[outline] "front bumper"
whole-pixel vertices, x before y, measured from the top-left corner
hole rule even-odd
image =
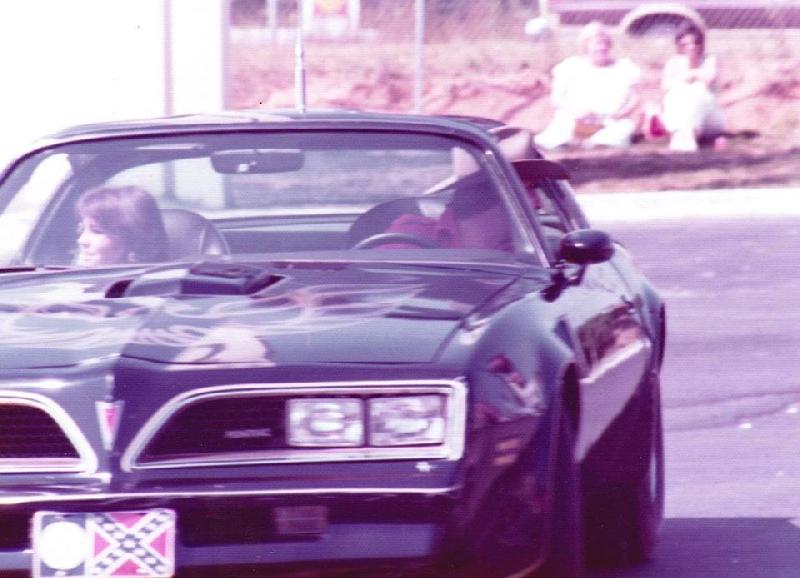
[[[460,492],[455,487],[407,490],[403,488],[363,489],[334,489],[286,491],[239,489],[177,490],[127,493],[66,491],[56,488],[38,492],[3,491],[0,501],[0,575],[12,571],[29,571],[32,564],[30,525],[34,513],[38,511],[73,512],[108,512],[163,508],[175,510],[177,517],[175,564],[178,572],[194,568],[223,567],[342,565],[379,565],[388,561],[424,562],[435,559],[440,553]],[[277,512],[314,512],[317,520],[294,525],[275,519]]]

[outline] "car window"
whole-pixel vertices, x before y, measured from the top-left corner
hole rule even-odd
[[[17,170],[31,175],[21,186],[12,175],[0,189],[0,195],[12,199],[3,219],[16,222],[24,241],[6,255],[6,262],[67,265],[75,263],[83,245],[116,241],[117,261],[138,261],[147,252],[146,261],[190,256],[190,240],[185,236],[202,230],[200,237],[220,237],[216,252],[247,253],[294,253],[301,251],[384,250],[437,250],[427,258],[494,259],[533,249],[507,195],[486,167],[483,151],[457,139],[429,134],[306,132],[199,135],[107,140],[66,145],[25,161]],[[126,237],[161,239],[168,250],[161,253],[126,250]],[[111,202],[127,204],[125,219],[117,215],[104,227],[98,212],[110,213]],[[134,217],[132,206],[145,200],[155,204],[148,217]],[[69,170],[48,181],[56,155]],[[146,225],[163,221],[163,232],[155,231]],[[207,249],[199,240],[195,253],[204,254]],[[180,232],[176,232],[173,220],[180,214]],[[37,183],[37,202],[28,183]]]
[[[225,209],[225,178],[214,171],[207,158],[187,158],[173,161],[164,161],[134,166],[118,173],[106,181],[107,186],[142,186],[155,196],[161,204],[172,204],[178,206],[189,206],[202,210]]]
[[[14,189],[15,194],[8,194],[0,196],[7,209],[0,213],[0,228],[5,234],[5,239],[0,249],[0,262],[7,263],[22,250],[30,232],[45,212],[48,205],[61,187],[72,174],[72,168],[66,154],[57,153],[53,154],[43,153],[35,156],[36,171],[28,172],[21,170],[16,171],[15,176],[9,177],[10,185],[7,189]]]
[[[558,217],[565,231],[588,227],[588,221],[577,201],[569,181],[564,179],[557,180],[546,180],[541,183],[541,191],[551,206],[551,211],[558,214]]]
[[[543,237],[544,244],[548,246],[552,256],[557,253],[560,241],[564,234],[575,228],[568,216],[554,198],[554,192],[558,190],[555,183],[547,179],[543,179],[533,182],[524,183],[526,191],[526,202],[528,209],[539,225],[539,229]]]
[[[556,229],[564,233],[572,228],[569,218],[558,204],[554,201],[553,196],[554,187],[558,187],[553,182],[547,181],[540,181],[527,187],[528,196],[532,204],[534,212],[539,223],[544,227]]]

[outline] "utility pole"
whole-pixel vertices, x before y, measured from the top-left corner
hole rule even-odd
[[[414,112],[418,114],[422,113],[423,88],[424,78],[423,55],[425,28],[425,0],[415,0],[415,73],[414,96]]]

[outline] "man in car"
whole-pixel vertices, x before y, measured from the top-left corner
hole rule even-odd
[[[438,218],[412,214],[400,215],[389,227],[386,232],[406,234],[427,241],[439,248],[468,248],[513,251],[507,210],[488,179],[483,174],[473,173],[456,181],[453,186],[455,190],[451,199],[446,208]],[[398,247],[407,245],[400,243],[385,246]]]

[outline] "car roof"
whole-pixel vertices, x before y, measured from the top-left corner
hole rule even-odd
[[[359,128],[367,130],[413,130],[453,134],[474,140],[495,142],[496,138],[489,130],[505,126],[502,122],[490,118],[452,115],[428,115],[366,112],[354,110],[318,110],[303,112],[292,110],[256,110],[225,111],[211,114],[192,114],[154,118],[114,121],[72,126],[47,136],[44,140],[51,142],[61,142],[108,137],[187,133],[201,131],[259,130],[281,128],[290,125],[292,129]]]

